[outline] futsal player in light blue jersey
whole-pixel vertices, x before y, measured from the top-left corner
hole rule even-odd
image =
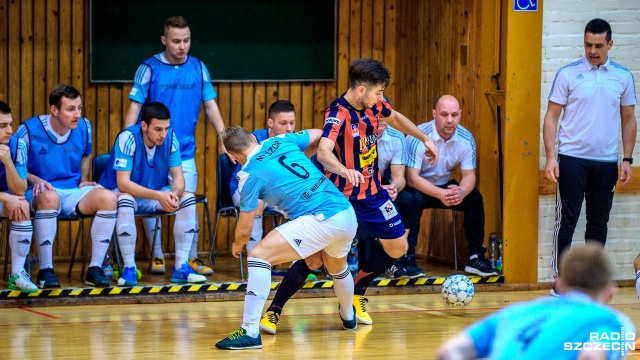
[[[224,124],[215,99],[217,95],[211,83],[211,79],[208,69],[200,60],[188,54],[191,43],[191,32],[186,20],[181,16],[175,16],[167,19],[164,24],[164,30],[161,40],[165,47],[165,51],[145,59],[136,71],[133,87],[129,95],[131,101],[125,120],[125,128],[141,122],[140,111],[144,104],[155,101],[161,102],[168,107],[172,115],[171,124],[179,141],[185,184],[185,191],[195,193],[197,189],[198,177],[194,158],[196,145],[194,134],[199,115],[201,103],[203,102],[206,116],[218,135],[224,130]],[[199,222],[196,217],[196,231],[192,239],[189,264],[201,275],[213,274],[213,270],[205,265],[197,257],[197,250]],[[164,273],[164,254],[161,248],[161,242],[158,238],[154,252],[154,262],[152,273]],[[153,243],[154,219],[149,219],[144,222],[150,245]],[[156,235],[160,237],[160,230]]]
[[[184,191],[184,181],[179,143],[170,125],[170,113],[166,106],[158,102],[151,102],[142,108],[142,123],[126,128],[119,134],[112,149],[107,166],[100,179],[100,184],[106,188],[114,190],[118,195],[118,209],[116,226],[119,245],[124,262],[124,270],[117,284],[124,286],[132,286],[137,285],[135,253],[137,234],[134,216],[135,212],[151,212],[161,210],[169,212],[176,212],[174,227],[175,251],[175,265],[173,269],[171,281],[181,283],[197,283],[206,281],[205,277],[196,273],[188,264],[188,258],[192,237],[195,230],[195,199],[193,193]],[[171,186],[167,186],[167,178],[170,173],[173,179]]]
[[[271,137],[287,133],[292,133],[295,128],[296,115],[294,105],[290,102],[286,100],[277,100],[269,106],[269,116],[267,120],[267,128],[256,130],[251,133],[256,137],[256,141],[260,143]],[[278,209],[259,200],[259,205],[256,212],[253,229],[250,239],[246,246],[248,252],[263,238],[263,214],[265,209],[274,211],[279,211]],[[237,173],[241,170],[242,165],[238,163],[237,164],[229,185],[232,196],[232,200],[235,206],[240,206],[240,193],[238,187]]]
[[[59,84],[54,86],[49,96],[51,114],[36,116],[24,121],[17,130],[17,136],[24,141],[28,149],[27,180],[31,188],[27,190],[26,196],[35,212],[34,223],[34,235],[39,247],[51,247],[57,230],[57,213],[64,215],[95,215],[91,225],[92,253],[85,281],[87,285],[105,287],[110,285],[110,280],[106,277],[102,268],[102,264],[109,246],[116,220],[116,194],[88,180],[92,154],[91,123],[82,116],[82,100],[78,90],[69,85]],[[43,257],[40,252],[41,273],[48,265],[53,266],[52,259]]]
[[[259,326],[261,312],[270,290],[272,265],[310,257],[321,257],[334,282],[334,289],[340,304],[339,310],[344,329],[355,329],[357,325],[352,301],[354,284],[345,260],[358,225],[353,208],[344,196],[315,166],[301,151],[318,142],[321,135],[321,130],[300,131],[294,134],[285,134],[273,137],[259,144],[242,127],[234,126],[227,129],[223,135],[224,144],[230,155],[243,165],[238,175],[241,198],[239,219],[235,232],[235,239],[231,250],[233,255],[238,257],[251,235],[254,215],[259,199],[276,206],[287,213],[292,220],[279,226],[264,237],[248,254],[248,265],[249,277],[245,299],[243,322],[240,328],[216,344],[218,348],[236,350],[262,347]]]
[[[27,186],[27,174],[26,163],[27,159],[26,146],[23,141],[12,134],[12,125],[13,121],[10,107],[0,100],[0,212],[4,218],[8,218],[12,221],[8,239],[11,250],[11,271],[8,282],[9,289],[29,293],[36,292],[38,289],[24,269],[25,260],[29,252],[33,230],[29,210],[29,205],[24,196]]]
[[[563,291],[563,297],[548,296],[528,302],[516,304],[505,308],[472,325],[443,345],[438,352],[438,359],[471,359],[480,358],[525,360],[530,359],[621,359],[633,346],[635,339],[635,328],[629,318],[605,305],[612,297],[616,289],[612,282],[612,266],[601,245],[593,242],[586,245],[575,246],[562,254],[560,264],[560,276],[558,282]]]

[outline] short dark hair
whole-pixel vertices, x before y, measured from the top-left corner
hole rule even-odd
[[[11,114],[11,110],[8,104],[2,101],[0,101],[0,114],[6,115]]]
[[[595,18],[588,22],[585,28],[584,34],[586,35],[587,33],[598,34],[606,33],[605,35],[605,39],[607,43],[611,40],[612,36],[612,32],[610,24],[607,21],[600,18]]]
[[[227,151],[231,152],[238,153],[244,150],[249,147],[252,142],[255,142],[255,139],[251,136],[247,130],[240,126],[231,126],[224,130],[221,137],[224,145]]]
[[[188,24],[186,20],[183,16],[173,16],[168,18],[167,18],[165,22],[164,23],[163,34],[166,34],[169,28],[176,28],[183,29],[188,27]]]
[[[290,101],[286,100],[277,100],[270,105],[269,110],[269,118],[274,118],[277,114],[285,112],[295,112],[295,108],[294,106]]]
[[[350,63],[348,72],[349,80],[349,87],[354,89],[361,85],[363,85],[367,87],[382,84],[386,87],[390,82],[390,73],[383,63],[377,60],[364,58],[354,60]]]
[[[54,106],[59,109],[61,105],[61,101],[63,97],[73,100],[80,97],[79,91],[72,86],[64,84],[58,84],[54,86],[49,95],[49,104]]]
[[[613,275],[613,271],[611,263],[601,244],[595,241],[589,241],[584,245],[576,245],[565,251],[561,254],[559,274],[565,287],[568,291],[573,290],[577,290],[585,293],[594,298],[601,292],[606,290],[611,283]]]
[[[151,102],[143,106],[141,114],[141,120],[143,121],[148,125],[150,125],[152,119],[165,120],[170,120],[170,112],[168,108],[163,104],[159,102]]]

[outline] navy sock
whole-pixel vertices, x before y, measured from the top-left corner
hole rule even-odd
[[[267,311],[273,311],[280,315],[285,304],[305,283],[308,275],[312,272],[307,265],[304,259],[294,262],[288,270],[281,282]]]
[[[369,284],[378,276],[388,269],[395,261],[395,259],[389,256],[384,250],[383,246],[378,246],[373,249],[371,254],[355,278],[354,295],[364,295]]]

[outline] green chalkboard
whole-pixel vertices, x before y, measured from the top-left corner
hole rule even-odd
[[[260,81],[333,80],[335,76],[336,50],[336,0],[95,0],[91,0],[90,75],[92,82],[132,82],[137,67],[146,57],[165,51],[160,39],[164,22],[170,16],[182,15],[188,21],[191,30],[192,42],[189,54],[197,57],[204,62],[210,71],[213,82],[240,81]]]

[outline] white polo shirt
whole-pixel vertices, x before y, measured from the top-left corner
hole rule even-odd
[[[379,172],[383,177],[386,170],[391,165],[406,165],[405,152],[405,137],[403,133],[387,125],[387,126],[381,137],[377,139],[378,162]]]
[[[592,66],[585,57],[580,60],[563,67],[557,72],[548,100],[564,106],[564,110],[558,133],[558,154],[593,160],[618,162],[618,136],[621,126],[621,119],[620,106],[628,106],[637,104],[633,74],[624,67],[608,59],[602,66]]]
[[[473,136],[467,129],[460,125],[458,125],[453,135],[450,139],[445,141],[438,133],[435,128],[435,120],[430,121],[417,126],[423,133],[428,135],[434,142],[439,154],[437,163],[434,165],[426,159],[424,153],[426,148],[423,142],[411,136],[407,136],[406,143],[407,167],[421,169],[420,176],[424,178],[434,185],[439,186],[446,184],[449,180],[455,168],[459,165],[462,170],[471,170],[476,168],[476,144]]]

